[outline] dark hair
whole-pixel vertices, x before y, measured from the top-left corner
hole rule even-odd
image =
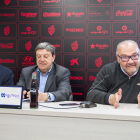
[[[39,49],[46,49],[46,50],[51,52],[52,53],[52,57],[55,53],[55,47],[49,43],[47,42],[43,42],[41,43],[40,43],[36,46],[35,51],[35,52]]]

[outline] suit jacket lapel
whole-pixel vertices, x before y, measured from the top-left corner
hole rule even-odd
[[[48,79],[47,79],[44,92],[47,92],[52,84],[54,80],[54,65],[53,65],[48,77]]]

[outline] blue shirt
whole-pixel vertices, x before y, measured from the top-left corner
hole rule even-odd
[[[46,83],[50,72],[52,68],[52,66],[49,71],[44,74],[46,75],[42,75],[42,74],[39,69],[38,67],[37,70],[37,71],[40,77],[39,91],[43,92],[44,93]],[[50,101],[54,101],[55,100],[55,96],[51,93],[46,93],[49,94],[50,98]]]

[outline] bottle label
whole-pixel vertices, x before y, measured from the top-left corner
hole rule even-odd
[[[37,92],[37,90],[35,89],[30,89],[30,93],[32,94],[36,94]]]
[[[30,92],[36,92],[36,89],[31,89]]]
[[[33,72],[32,75],[32,79],[36,79],[36,72]]]

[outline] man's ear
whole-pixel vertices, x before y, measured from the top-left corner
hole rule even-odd
[[[55,53],[53,56],[53,60],[54,58],[53,63],[54,61],[56,57]]]
[[[120,63],[120,59],[116,54],[116,58],[118,62],[119,63]]]

